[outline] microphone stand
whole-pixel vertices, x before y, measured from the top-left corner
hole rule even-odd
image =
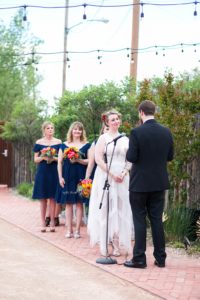
[[[108,232],[109,214],[109,191],[110,185],[108,181],[109,173],[111,166],[115,149],[117,140],[115,142],[114,140],[114,145],[109,166],[108,168],[107,153],[107,148],[109,144],[113,142],[113,141],[110,142],[106,145],[105,156],[104,155],[106,166],[106,179],[104,184],[103,191],[99,208],[100,210],[102,207],[102,205],[104,197],[105,191],[107,191],[106,204],[107,204],[106,217],[106,257],[97,258],[96,263],[103,264],[117,264],[117,260],[110,257],[108,251]]]

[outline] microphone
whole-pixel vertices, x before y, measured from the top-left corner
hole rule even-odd
[[[117,140],[127,135],[124,133],[123,133],[121,134],[115,138],[110,142],[109,143],[109,144],[113,142],[116,144]]]

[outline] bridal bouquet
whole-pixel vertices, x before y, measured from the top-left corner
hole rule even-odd
[[[40,152],[41,152],[41,157],[53,158],[53,157],[57,155],[57,153],[56,149],[55,149],[51,147],[45,147],[47,148],[43,148]],[[51,163],[52,162],[47,160],[47,163]]]
[[[81,158],[81,153],[77,147],[69,147],[64,149],[63,157],[64,159],[68,158],[72,163],[73,161],[74,160],[80,158]]]
[[[92,184],[92,180],[90,179],[83,179],[83,181],[82,179],[78,185],[78,191],[81,195],[82,196],[86,198],[89,198],[91,192]]]

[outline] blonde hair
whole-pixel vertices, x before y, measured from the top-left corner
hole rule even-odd
[[[119,118],[121,121],[121,115],[122,117],[121,112],[120,114],[117,110],[113,109],[112,110],[104,112],[103,114],[102,112],[101,118],[103,122],[107,127],[108,125],[108,119],[110,115],[116,114]]]
[[[105,128],[109,129],[108,125],[107,125],[104,123],[103,122],[99,133],[99,135],[105,134],[104,133]]]
[[[44,137],[44,132],[46,128],[50,125],[54,128],[54,124],[50,121],[47,121],[43,122],[43,123],[41,127],[42,133]]]
[[[84,142],[88,142],[87,141],[86,133],[84,127],[82,123],[78,121],[76,121],[71,124],[69,129],[67,133],[67,140],[69,143],[73,142],[73,137],[72,132],[75,127],[79,127],[77,128],[82,131],[80,138],[80,141]]]

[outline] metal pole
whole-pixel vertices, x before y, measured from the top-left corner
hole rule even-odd
[[[66,8],[65,9],[65,15],[64,32],[64,46],[63,63],[63,78],[62,91],[62,95],[63,95],[66,89],[66,76],[67,60],[67,42],[68,34],[67,30],[68,26],[68,12],[69,0],[66,0],[65,3]]]
[[[139,41],[139,27],[140,9],[140,0],[133,0],[133,5],[132,24],[132,35],[131,48],[134,49],[138,49]],[[130,77],[137,81],[137,74],[138,56],[138,51],[136,50],[137,51],[132,50],[131,56],[130,69]]]

